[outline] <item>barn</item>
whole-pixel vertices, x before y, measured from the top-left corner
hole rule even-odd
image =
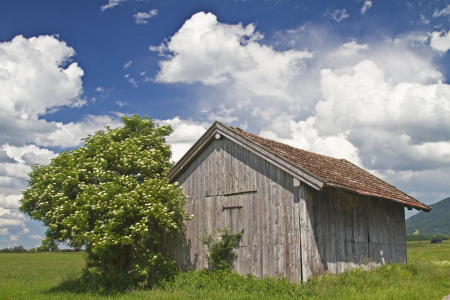
[[[178,264],[188,268],[196,269],[208,266],[202,250],[206,250],[196,238],[205,235],[205,226],[209,232],[229,225],[234,233],[244,227],[244,235],[239,246],[233,268],[237,273],[274,276],[280,275],[292,282],[306,281],[310,276],[326,272],[335,274],[371,261],[372,264],[403,263],[407,261],[405,222],[405,208],[430,211],[429,207],[355,165],[343,159],[337,159],[299,149],[231,127],[216,121],[172,169],[168,175],[170,182],[178,182],[189,197],[186,206],[187,212],[194,215],[193,220],[186,222],[186,228],[180,236],[166,243]]]

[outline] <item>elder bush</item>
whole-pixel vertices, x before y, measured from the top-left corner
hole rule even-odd
[[[123,126],[114,130],[107,127],[84,139],[84,146],[72,151],[64,151],[54,158],[49,165],[34,165],[29,176],[29,188],[23,192],[23,198],[19,209],[33,219],[40,221],[48,228],[43,243],[53,247],[63,242],[73,248],[85,247],[87,255],[86,273],[94,268],[104,282],[119,285],[118,279],[125,285],[149,284],[157,278],[171,273],[175,266],[169,259],[168,254],[158,249],[163,237],[174,235],[182,229],[184,219],[190,219],[185,210],[186,197],[176,183],[169,184],[166,175],[172,165],[170,161],[171,153],[170,147],[165,143],[165,139],[172,131],[171,126],[158,126],[148,117],[122,117]]]

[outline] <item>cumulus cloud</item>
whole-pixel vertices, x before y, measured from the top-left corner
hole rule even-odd
[[[153,9],[148,12],[139,12],[133,16],[135,19],[136,24],[144,24],[148,23],[148,19],[149,19],[159,14],[157,9]]]
[[[22,195],[9,195],[5,196],[4,194],[0,194],[0,207],[2,207],[6,209],[15,209],[19,207],[19,201],[22,197]]]
[[[82,77],[84,73],[77,63],[72,63],[65,68],[61,67],[68,63],[75,51],[65,43],[52,36],[46,36],[34,37],[27,39],[21,36],[17,36],[10,42],[0,43],[0,88],[2,92],[0,96],[0,108],[3,113],[13,114],[25,120],[32,118],[36,119],[38,115],[44,114],[50,109],[64,106],[79,107],[86,102],[81,98],[82,90]]]
[[[42,237],[37,234],[35,234],[27,236],[31,239],[33,239],[40,240],[44,238]]]
[[[432,32],[431,35],[431,39],[430,46],[434,49],[440,52],[445,52],[449,50],[450,48],[450,31],[446,33],[444,32]]]
[[[120,124],[118,117],[113,115],[96,116],[88,115],[78,122],[65,123],[45,120],[45,115],[63,107],[76,108],[84,105],[86,101],[83,97],[82,78],[84,73],[77,63],[71,61],[76,52],[64,42],[53,36],[43,36],[28,38],[17,36],[10,41],[0,43],[0,112],[0,182],[0,234],[10,234],[17,235],[26,234],[28,230],[25,225],[26,217],[17,211],[20,190],[27,188],[27,175],[31,170],[31,164],[48,164],[56,153],[44,147],[66,148],[78,146],[82,144],[81,138],[93,133],[107,125],[114,127]],[[100,87],[96,90],[105,93],[104,89]]]
[[[445,166],[450,166],[450,135],[444,128],[450,127],[450,86],[442,83],[428,84],[405,82],[394,84],[387,77],[384,71],[371,60],[363,60],[353,67],[338,70],[322,69],[321,74],[321,91],[324,98],[315,106],[315,114],[302,121],[296,122],[291,120],[289,126],[292,138],[288,142],[312,151],[337,157],[344,157],[357,164],[373,170],[385,171],[389,170],[404,171],[412,170],[417,171],[435,169]],[[262,133],[273,138],[278,138],[273,129]]]
[[[160,62],[160,70],[155,79],[156,82],[167,83],[184,83],[189,84],[200,82],[206,85],[221,88],[232,85],[234,91],[239,91],[240,98],[246,98],[240,105],[250,107],[256,102],[291,101],[295,98],[290,90],[295,89],[300,93],[297,86],[291,86],[292,79],[299,75],[304,67],[304,60],[313,57],[312,52],[296,50],[279,51],[258,42],[265,37],[255,29],[255,24],[244,26],[242,24],[232,25],[220,23],[213,14],[200,12],[191,17],[168,42],[156,47],[151,46],[150,50],[158,52],[167,59]]]
[[[5,150],[0,150],[0,163],[14,163],[12,164],[18,163],[15,159],[8,156]]]
[[[25,222],[27,219],[25,216],[14,209],[5,209],[0,206],[0,234],[7,235],[21,235],[25,234],[29,232],[29,228],[26,228]]]
[[[364,15],[368,9],[372,7],[372,1],[365,1],[365,2],[360,11],[362,15]]]
[[[50,124],[54,125],[53,131],[45,133],[37,134],[34,140],[37,144],[47,147],[61,147],[66,148],[78,146],[82,144],[82,138],[86,137],[88,134],[92,134],[99,130],[104,129],[105,126],[109,126],[112,128],[118,127],[121,123],[119,117],[115,115],[85,115],[82,121],[78,122],[63,123],[59,122],[51,122]]]
[[[335,51],[330,54],[333,57],[343,58],[347,58],[352,57],[353,59],[356,55],[360,52],[358,51],[370,49],[369,48],[367,44],[359,44],[354,40],[350,42],[342,45]]]
[[[325,15],[326,16],[328,16],[338,22],[339,22],[349,17],[349,15],[346,10],[347,9],[343,9],[341,10],[337,9],[333,11],[332,12],[328,10]]]
[[[75,63],[68,63],[75,52],[72,48],[67,46],[65,42],[59,40],[52,36],[46,36],[34,37],[27,39],[21,36],[17,36],[10,42],[0,43],[0,72],[2,76],[0,83],[0,125],[3,129],[0,138],[0,145],[7,143],[22,147],[26,142],[33,142],[39,134],[51,132],[55,127],[57,123],[50,123],[38,118],[63,106],[78,107],[84,104],[85,100],[81,97],[83,92],[81,78],[85,72]]]
[[[160,125],[171,125],[174,131],[166,140],[171,147],[173,153],[172,158],[173,161],[178,161],[206,131],[210,124],[208,123],[203,123],[190,120],[183,120],[178,117],[172,119],[162,120],[155,120]]]

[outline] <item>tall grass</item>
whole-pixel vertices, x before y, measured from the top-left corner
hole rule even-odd
[[[434,245],[423,242],[408,242],[408,264],[390,264],[368,271],[355,269],[336,276],[330,275],[320,275],[302,285],[291,284],[282,278],[256,278],[228,272],[213,272],[204,270],[179,274],[173,282],[167,282],[152,290],[140,290],[132,289],[116,291],[101,291],[95,289],[95,284],[79,280],[84,263],[81,253],[0,254],[0,299],[7,299],[441,299],[450,293],[450,243]]]

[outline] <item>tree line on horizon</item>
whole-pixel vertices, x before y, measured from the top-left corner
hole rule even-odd
[[[420,235],[410,234],[406,236],[406,241],[426,241],[426,240],[430,241],[434,239],[446,240],[450,240],[450,235],[438,234],[440,235],[429,235],[431,234],[425,235]]]
[[[17,246],[8,248],[4,248],[0,250],[0,253],[33,253],[54,252],[78,252],[82,250],[80,249],[62,249],[62,250],[57,247],[53,248],[43,247],[45,246],[39,246],[35,248],[32,248],[28,250],[26,249],[21,245]]]

